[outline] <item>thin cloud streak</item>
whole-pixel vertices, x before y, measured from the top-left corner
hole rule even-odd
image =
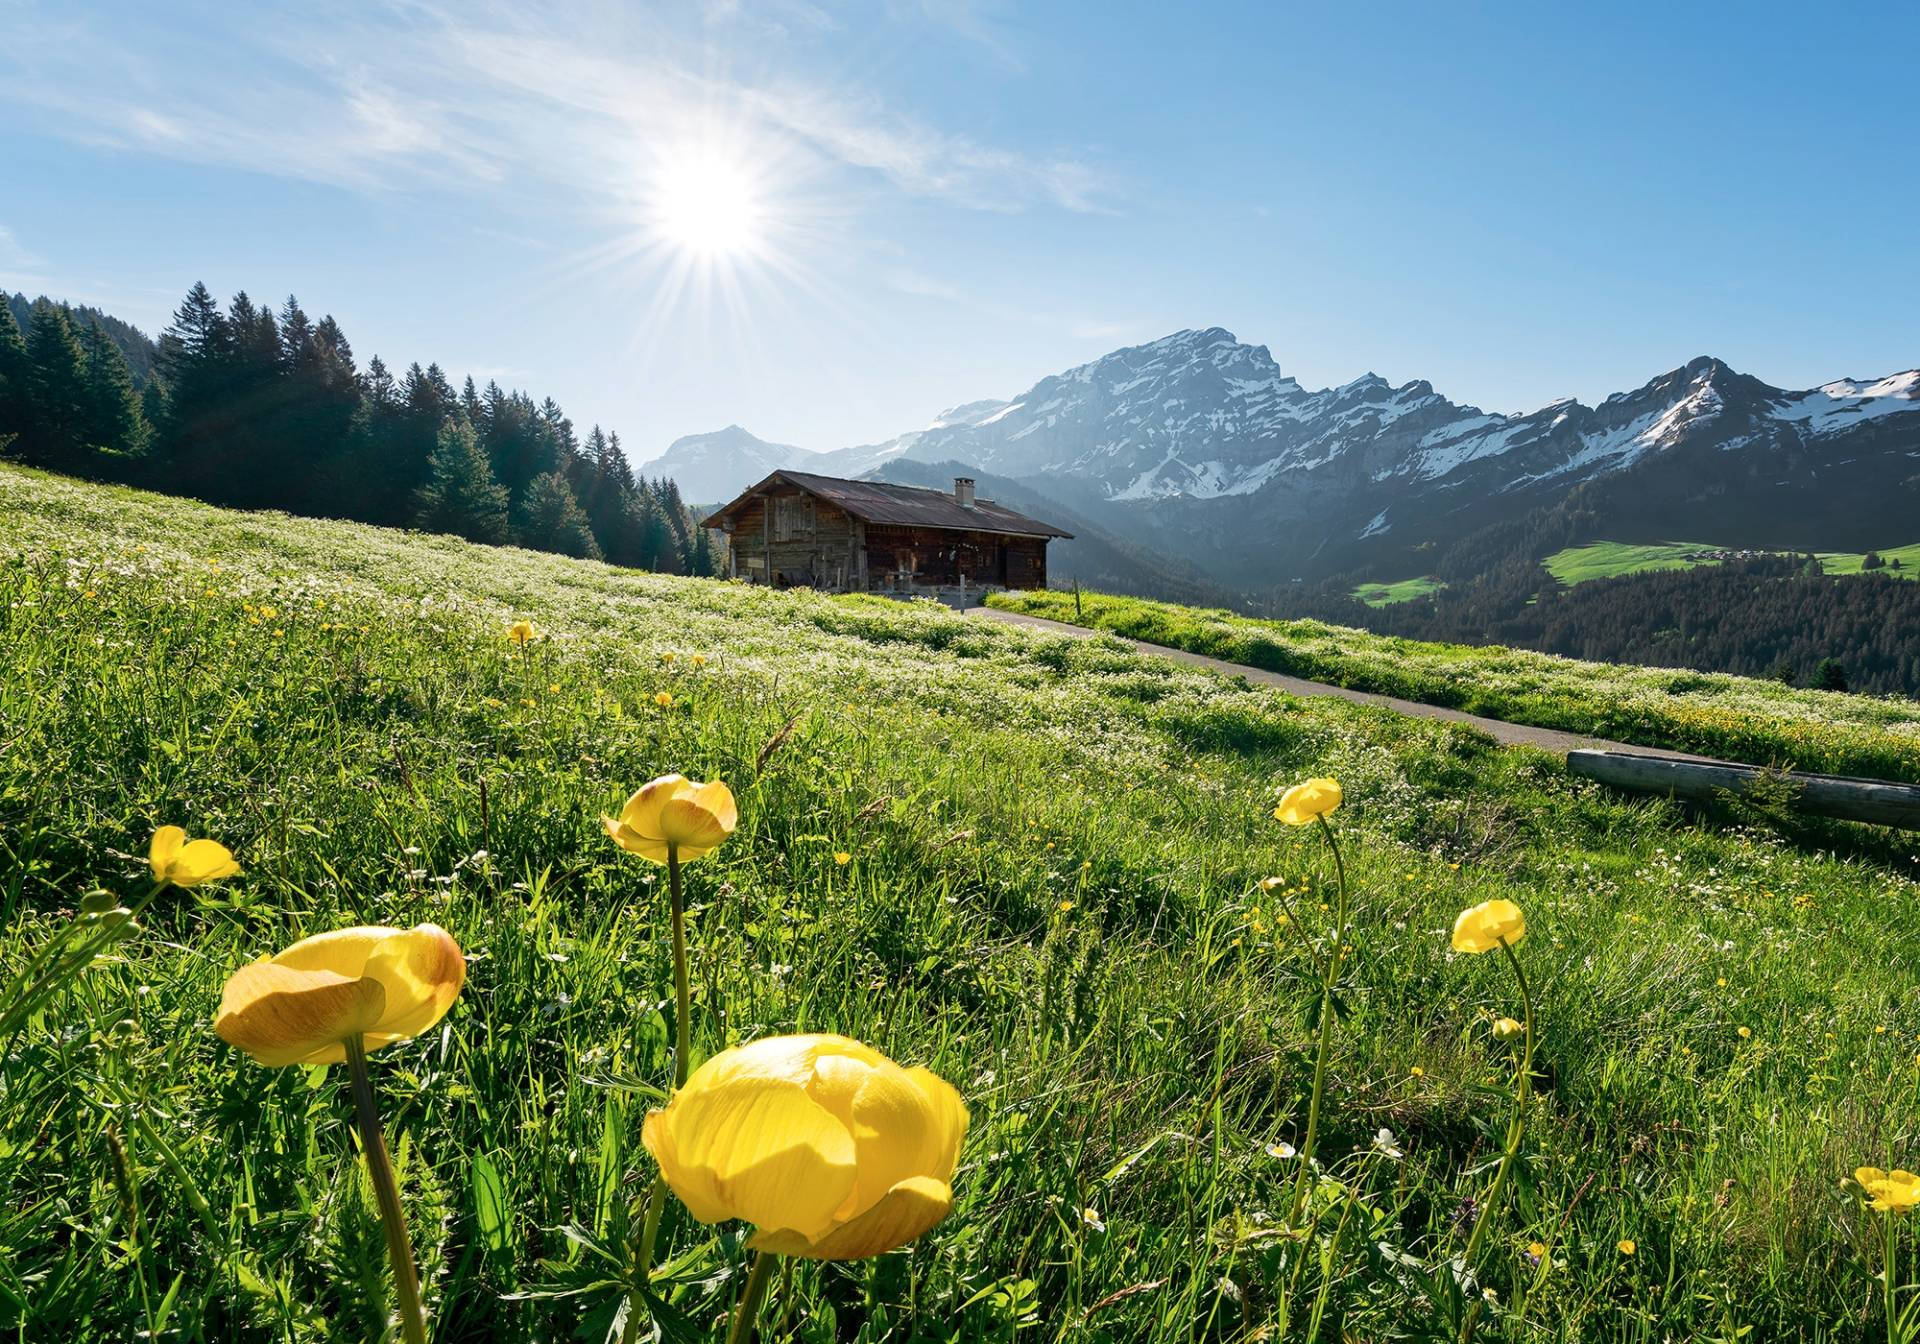
[[[751,85],[700,71],[701,60],[677,34],[596,33],[583,23],[533,24],[504,10],[482,15],[415,7],[375,26],[332,20],[318,25],[279,15],[234,35],[261,59],[225,64],[246,73],[217,81],[184,81],[172,72],[194,68],[195,51],[152,31],[92,28],[77,42],[74,23],[21,24],[0,65],[0,99],[48,113],[48,128],[69,138],[368,192],[492,183],[533,175],[594,196],[635,134],[684,133],[715,117],[764,136],[798,143],[832,167],[876,175],[902,193],[976,210],[1015,212],[1041,205],[1081,212],[1107,209],[1108,187],[1096,169],[1070,158],[1038,158],[928,126],[873,97],[792,81]]]

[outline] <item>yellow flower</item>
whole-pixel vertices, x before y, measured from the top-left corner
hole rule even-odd
[[[1507,1039],[1520,1034],[1524,1029],[1522,1024],[1517,1020],[1510,1017],[1501,1017],[1493,1023],[1493,1034],[1498,1039]]]
[[[952,1086],[925,1068],[904,1069],[860,1042],[833,1034],[772,1037],[723,1051],[700,1066],[664,1109],[647,1114],[642,1137],[668,1184],[700,1223],[739,1219],[756,1226],[749,1248],[813,1259],[842,1260],[876,1256],[913,1240],[942,1220],[952,1207],[951,1177],[969,1121],[965,1106]]]
[[[675,847],[681,860],[699,859],[725,842],[737,824],[737,807],[729,788],[720,781],[698,784],[677,773],[653,780],[629,797],[618,818],[602,818],[607,834],[624,849],[661,864],[667,862],[669,847]]]
[[[704,655],[696,654],[691,656],[690,662],[695,669],[703,668],[707,663],[707,659]]]
[[[465,983],[465,960],[457,943],[442,927],[423,923],[409,930],[370,926],[346,928],[303,939],[271,958],[263,958],[239,969],[226,983],[214,1029],[222,1038],[268,1066],[333,1063],[345,1060],[345,1042],[358,1034],[367,1051],[426,1032],[444,1016]]]
[[[670,708],[674,702],[671,694],[665,691],[657,692],[653,698],[656,705],[662,708]]]
[[[1887,1171],[1871,1167],[1861,1167],[1854,1172],[1855,1179],[1871,1198],[1871,1207],[1881,1212],[1900,1213],[1909,1211],[1920,1204],[1920,1176],[1902,1169]]]
[[[1617,1244],[1617,1249],[1622,1256],[1633,1256],[1637,1250],[1637,1243],[1631,1239],[1621,1239]]]
[[[1425,1071],[1423,1067],[1415,1065],[1410,1068],[1410,1076],[1417,1079],[1425,1076]]]
[[[846,851],[836,851],[833,855],[833,860],[836,865],[844,866],[850,862],[852,856],[850,852]]]
[[[1740,1038],[1745,1039],[1750,1038],[1752,1034],[1750,1027],[1743,1025],[1737,1028],[1737,1034]]]
[[[1273,812],[1275,818],[1289,825],[1298,826],[1306,825],[1341,806],[1343,799],[1342,789],[1338,781],[1328,778],[1313,778],[1288,789]]]
[[[659,656],[661,662],[665,664],[672,664],[675,659],[675,654],[670,651],[663,651]]]
[[[522,646],[538,638],[538,633],[534,624],[529,620],[519,620],[514,622],[508,627],[507,636],[511,642],[518,646]]]
[[[1543,1243],[1537,1240],[1529,1243],[1526,1251],[1537,1261],[1542,1259],[1547,1255],[1548,1247]]]
[[[1462,912],[1456,920],[1452,935],[1452,948],[1458,952],[1478,954],[1493,950],[1503,942],[1510,946],[1518,945],[1525,936],[1525,922],[1521,910],[1512,901],[1497,899],[1476,905]]]
[[[162,826],[154,833],[150,845],[150,863],[156,881],[186,888],[231,876],[239,871],[237,862],[226,847],[210,839],[187,841],[185,832],[180,826]]]

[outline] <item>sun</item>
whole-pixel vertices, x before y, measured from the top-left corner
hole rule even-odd
[[[683,156],[663,165],[647,193],[651,228],[658,242],[687,257],[714,262],[751,255],[761,246],[764,224],[762,192],[752,173],[741,163],[718,154],[706,153]]]

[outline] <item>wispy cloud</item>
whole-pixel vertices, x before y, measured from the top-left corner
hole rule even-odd
[[[737,78],[715,54],[716,32],[830,30],[833,17],[805,0],[710,5],[693,34],[653,19],[591,9],[536,20],[507,7],[442,9],[418,2],[356,19],[301,10],[231,21],[217,36],[189,37],[163,18],[95,23],[31,11],[16,24],[0,60],[0,100],[44,114],[44,129],[89,142],[373,192],[541,179],[586,195],[599,194],[634,145],[711,124],[774,142],[779,153],[808,157],[816,171],[866,175],[899,192],[975,210],[1018,211],[1044,205],[1078,212],[1105,208],[1109,189],[1096,168],[1071,156],[1034,155],[939,128],[840,78]],[[983,41],[994,32],[964,5],[922,0],[930,18]]]

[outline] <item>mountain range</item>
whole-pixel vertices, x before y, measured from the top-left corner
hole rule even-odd
[[[954,463],[1016,483],[1133,544],[1191,561],[1222,583],[1263,588],[1288,576],[1417,572],[1423,556],[1480,530],[1558,503],[1583,485],[1609,483],[1586,493],[1614,511],[1592,523],[1621,541],[1689,536],[1726,544],[1831,548],[1894,544],[1920,532],[1920,369],[1872,379],[1838,379],[1807,390],[1782,390],[1704,356],[1591,407],[1570,399],[1524,414],[1496,414],[1448,400],[1423,379],[1396,386],[1370,373],[1338,387],[1310,391],[1282,371],[1266,347],[1242,343],[1222,328],[1203,328],[1125,349],[1044,379],[1011,400],[970,402],[889,441],[818,454],[761,440],[739,427],[678,440],[646,470],[677,479],[686,498],[717,503],[780,465],[855,477],[897,462]]]

